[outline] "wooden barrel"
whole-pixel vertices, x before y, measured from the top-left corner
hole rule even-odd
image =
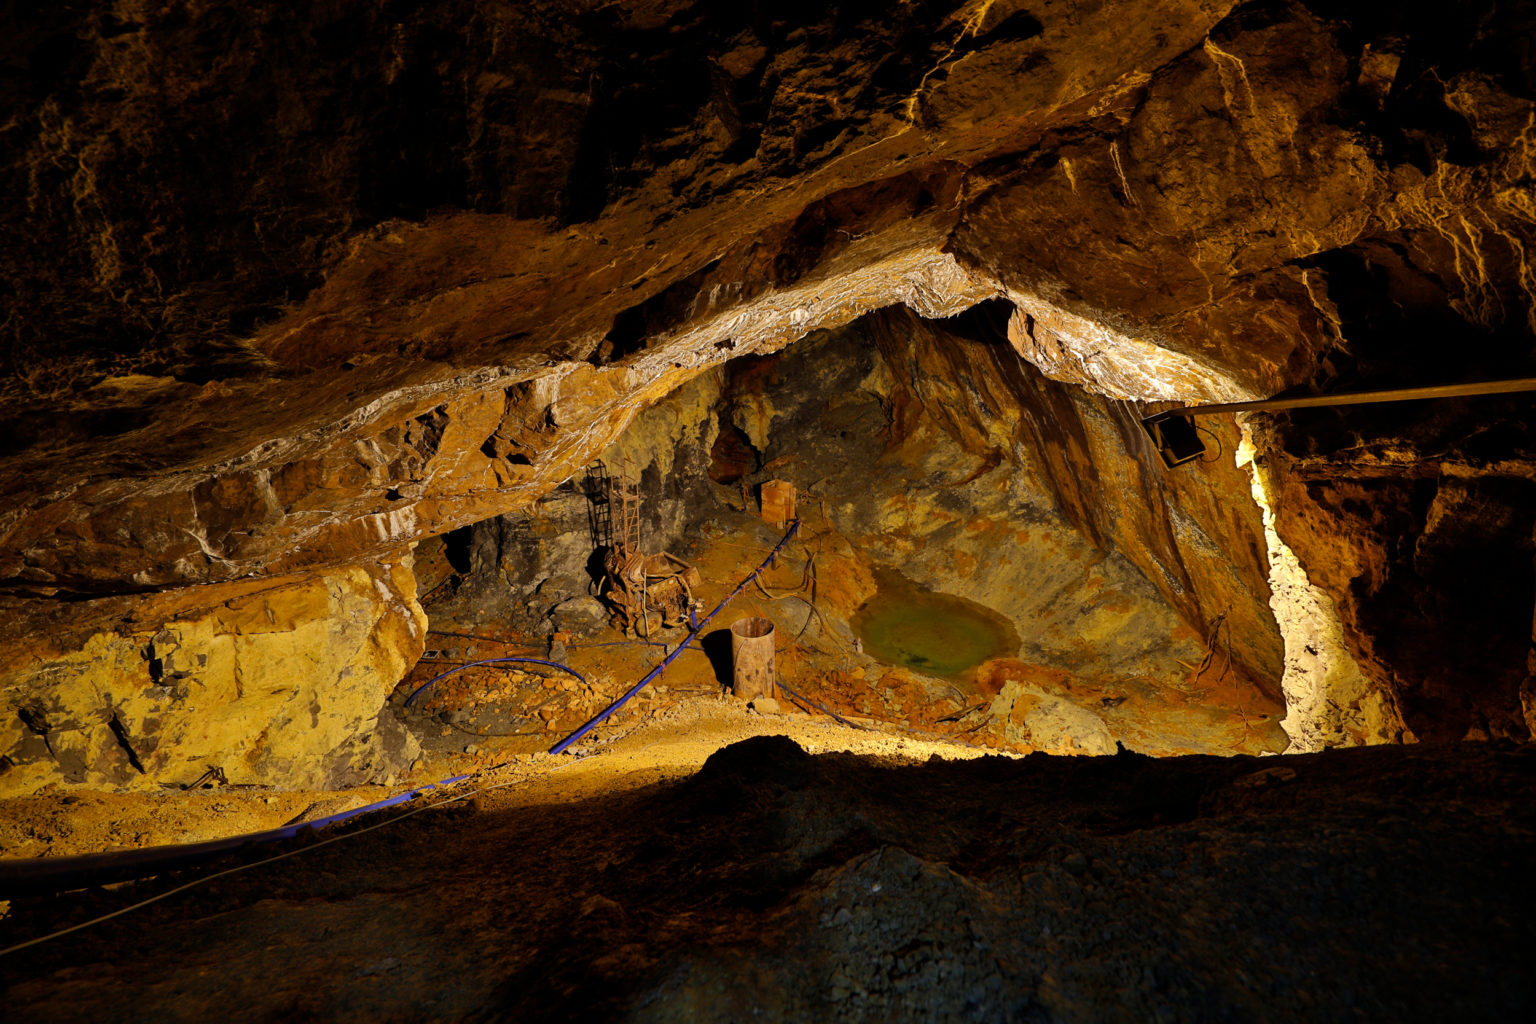
[[[764,617],[749,617],[736,622],[730,627],[733,676],[733,692],[739,698],[749,701],[760,696],[773,696],[776,681],[774,637],[774,622]]]

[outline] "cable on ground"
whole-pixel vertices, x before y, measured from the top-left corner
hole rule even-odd
[[[584,685],[591,685],[580,673],[566,665],[544,659],[521,657],[505,657],[469,662],[458,666],[436,676],[421,685],[406,698],[403,705],[408,706],[424,691],[440,680],[472,667],[487,665],[509,663],[526,663],[543,665],[563,671],[575,677]]]
[[[124,915],[211,881],[253,868],[270,864],[379,829],[387,825],[394,824],[429,810],[509,786],[525,780],[514,779],[425,804],[399,815],[354,831],[331,837],[313,844],[284,852],[261,860],[235,866],[193,880],[171,889],[86,921],[1,949],[1,957],[93,926]],[[434,786],[480,777],[484,771],[435,784]],[[364,812],[370,808],[359,808],[348,816]]]

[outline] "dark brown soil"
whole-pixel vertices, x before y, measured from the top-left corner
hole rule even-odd
[[[895,766],[849,755],[810,756],[784,737],[760,737],[723,749],[688,780],[565,806],[497,807],[497,793],[217,881],[81,932],[0,958],[0,983],[8,1020],[1009,1020],[1372,1020],[1529,1019],[1536,1000],[1530,953],[1536,946],[1536,746],[1478,745],[1357,749],[1283,758],[1001,758]],[[133,901],[183,880],[165,877],[127,888],[16,901],[0,929],[6,945]]]

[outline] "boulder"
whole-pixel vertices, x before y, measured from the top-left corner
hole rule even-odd
[[[210,769],[220,769],[230,784],[329,789],[368,782],[408,769],[419,748],[386,707],[387,696],[422,653],[427,622],[415,599],[415,585],[407,560],[391,564],[367,563],[294,581],[280,581],[196,613],[177,615],[155,629],[99,631],[73,650],[32,649],[31,656],[12,657],[0,682],[0,706],[8,711],[0,725],[0,752],[7,767],[0,775],[0,795],[23,795],[53,783],[147,789],[190,785]]]
[[[1031,684],[1008,681],[992,703],[991,714],[1004,723],[1004,736],[1011,743],[1052,754],[1065,755],[1105,755],[1115,753],[1115,742],[1106,724],[1097,714]]]

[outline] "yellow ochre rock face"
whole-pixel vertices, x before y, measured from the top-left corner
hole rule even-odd
[[[414,579],[407,561],[351,567],[236,598],[201,615],[174,619],[153,633],[97,632],[78,650],[39,658],[10,672],[0,683],[6,705],[27,710],[0,725],[0,750],[13,764],[0,777],[0,794],[30,793],[50,783],[107,784],[135,788],[188,785],[214,767],[231,783],[321,789],[365,782],[409,764],[416,754],[416,741],[380,712],[390,690],[422,652],[427,620],[416,601]]]
[[[1060,755],[1102,755],[1115,753],[1114,741],[1105,722],[1092,712],[1029,684],[1009,680],[992,704],[992,713],[1003,720],[1006,739],[1015,745]]]

